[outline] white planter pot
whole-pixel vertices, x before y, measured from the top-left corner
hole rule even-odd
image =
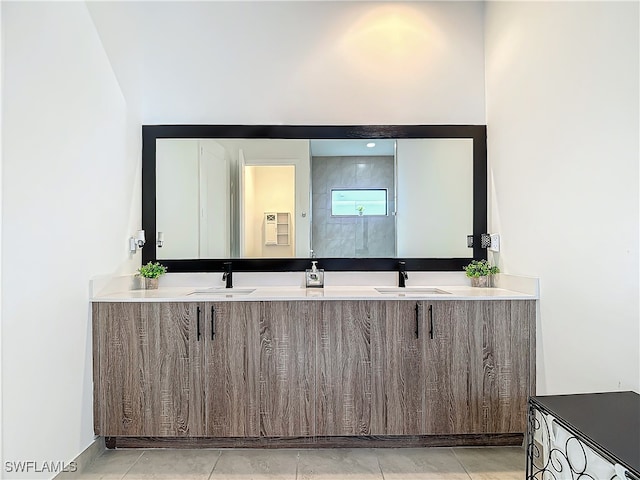
[[[490,287],[490,276],[482,276],[478,277],[471,277],[471,286],[474,287]]]

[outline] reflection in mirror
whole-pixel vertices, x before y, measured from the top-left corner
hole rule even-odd
[[[331,189],[331,216],[359,216],[388,215],[388,193],[386,189],[378,188],[363,188],[359,189]]]
[[[473,140],[469,138],[434,138],[432,139],[398,139],[397,144],[397,228],[398,256],[407,258],[427,256],[437,258],[447,258],[464,257],[470,255],[465,236],[473,230]]]
[[[312,224],[312,248],[316,257],[355,258],[396,257],[395,201],[395,140],[389,139],[371,142],[365,140],[311,140]],[[376,191],[384,197],[384,205],[375,202]]]
[[[344,258],[468,258],[473,255],[466,243],[466,236],[474,231],[474,142],[472,138],[327,139],[157,138],[155,142],[156,231],[164,234],[164,245],[155,252],[158,260],[246,258]]]
[[[164,235],[163,247],[157,249],[157,259],[260,258],[308,257],[310,253],[309,226],[309,140],[251,139],[192,139],[158,138],[156,142],[156,230]],[[277,224],[276,242],[270,238],[271,225],[266,222],[267,213],[287,214],[288,222]]]
[[[237,192],[232,190],[231,205],[237,205],[237,214],[232,216],[232,255],[237,258],[269,258],[310,257],[309,179],[310,173],[309,141],[304,139],[226,139],[219,140],[232,159],[232,169],[238,182]],[[275,214],[276,225],[266,219],[269,214]],[[275,228],[275,241],[273,237],[274,228]]]
[[[156,206],[157,231],[164,234],[163,246],[157,250],[157,259],[226,258],[231,255],[231,213],[230,194],[232,186],[230,179],[230,161],[224,149],[215,139],[158,139],[156,143],[156,183],[157,187]]]
[[[295,228],[292,218],[295,212],[295,165],[245,165],[242,172],[243,178],[241,193],[241,233],[242,258],[265,258],[274,257],[278,258],[293,257],[295,253]]]

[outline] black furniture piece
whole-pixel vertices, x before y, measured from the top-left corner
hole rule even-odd
[[[640,395],[633,392],[609,392],[601,393],[529,397],[526,479],[531,480],[640,480]]]

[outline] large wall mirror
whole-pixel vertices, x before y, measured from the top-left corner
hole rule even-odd
[[[410,270],[458,270],[472,259],[486,258],[486,252],[477,246],[468,248],[468,234],[478,238],[486,229],[487,206],[486,127],[480,126],[225,126],[174,125],[170,126],[143,126],[143,224],[148,240],[161,238],[161,242],[148,241],[143,250],[143,262],[161,260],[172,272],[222,270],[222,263],[232,259],[235,271],[302,270],[308,266],[310,257],[318,259],[320,267],[330,270],[393,270],[401,258]]]

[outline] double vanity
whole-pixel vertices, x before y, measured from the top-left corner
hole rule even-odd
[[[157,290],[113,290],[95,294],[92,300],[94,356],[94,433],[106,437],[109,447],[178,445],[237,446],[476,445],[521,444],[526,427],[527,400],[535,391],[535,341],[536,293],[496,288],[472,288],[463,284],[445,286],[326,286],[322,289],[287,286],[196,287],[167,282]]]
[[[520,288],[528,282],[502,275],[495,288],[471,288],[461,269],[472,260],[487,259],[487,188],[486,127],[482,125],[319,126],[159,125],[143,126],[142,225],[149,239],[142,251],[142,263],[161,261],[171,273],[162,278],[159,290],[138,290],[114,281],[92,296],[95,433],[105,437],[109,447],[144,446],[392,446],[521,444],[526,427],[527,399],[535,391],[535,350],[536,288]],[[279,202],[285,187],[259,178],[265,171],[286,173],[294,181],[287,207]],[[324,288],[306,288],[303,274],[313,259],[325,270]]]

